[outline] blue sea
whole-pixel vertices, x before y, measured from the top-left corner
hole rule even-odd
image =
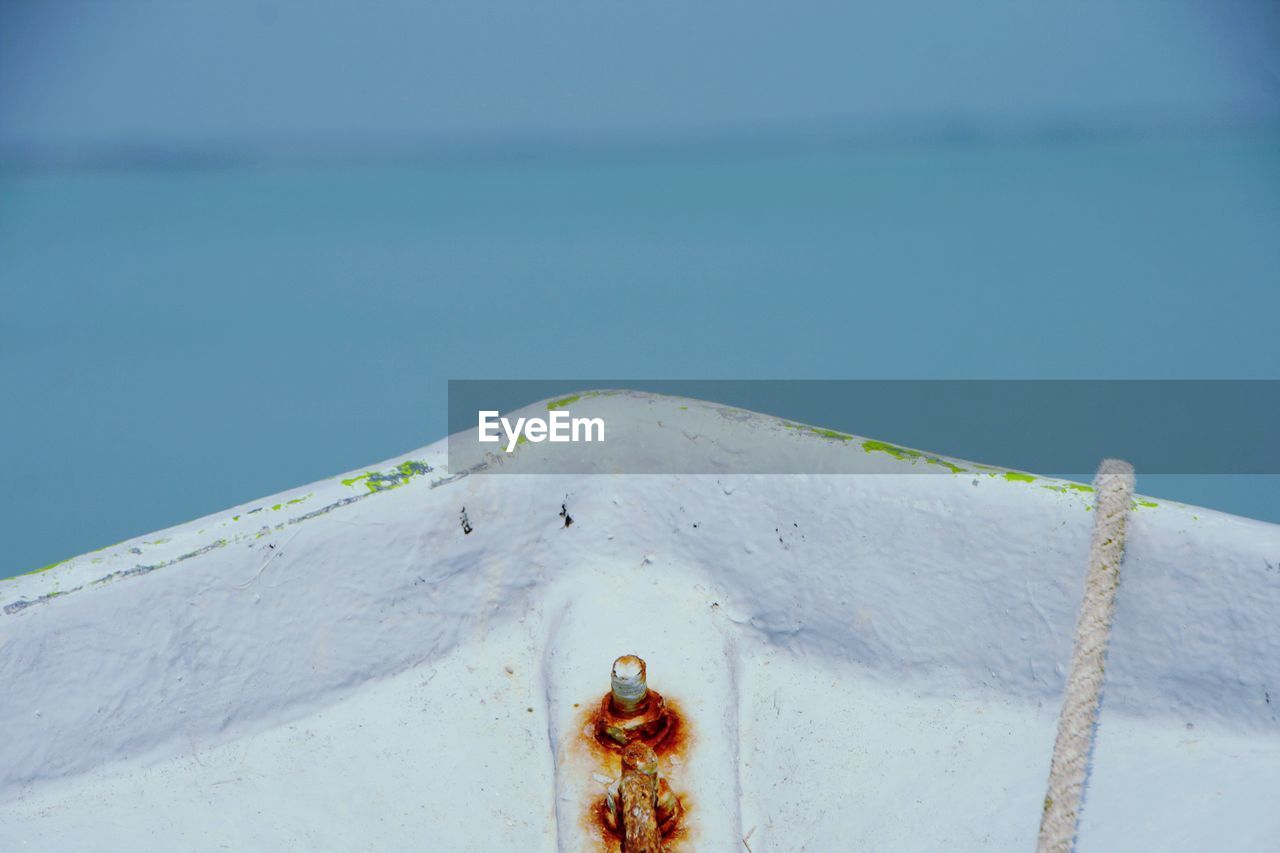
[[[403,452],[444,436],[447,379],[583,377],[706,378],[1280,378],[1280,132],[1100,138],[574,153],[444,155],[396,160],[127,165],[0,171],[0,436],[5,451],[0,576],[10,575]],[[1165,476],[1138,481],[1145,493],[1280,522],[1280,477]]]

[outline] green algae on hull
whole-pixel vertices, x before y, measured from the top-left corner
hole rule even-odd
[[[12,577],[23,577],[42,573],[50,570],[69,562],[75,558],[69,557],[19,574]]]
[[[367,489],[371,493],[391,490],[405,484],[415,476],[427,473],[433,470],[427,463],[415,461],[407,461],[400,464],[390,472],[382,472],[370,471],[352,478],[344,479],[340,481],[344,486],[351,486],[363,480]]]
[[[946,459],[878,440],[866,439],[859,444],[865,453],[883,452],[900,461],[923,461],[927,464],[940,466],[948,469],[954,474],[966,473],[966,469]],[[828,429],[790,422],[782,421],[782,426],[787,429],[796,430],[843,443],[847,443],[854,440],[855,436]]]
[[[801,424],[784,421],[782,422],[783,428],[805,432],[822,437],[843,442],[851,441],[854,436],[828,429]]]
[[[926,460],[927,464],[943,466],[947,468],[954,474],[965,473],[965,469],[947,460],[937,457],[928,457]]]
[[[883,452],[901,461],[918,459],[924,455],[920,452],[881,441],[868,439],[862,442],[861,446],[865,453]]]
[[[565,407],[575,402],[590,399],[601,396],[616,396],[619,392],[611,390],[597,390],[595,391],[587,391],[580,394],[576,394],[547,402],[547,408],[549,411]]]
[[[945,467],[954,474],[966,473],[966,469],[950,461],[937,456],[928,455],[918,451],[877,440],[868,439],[862,442],[861,446],[865,453],[878,452],[883,452],[901,461],[912,461],[922,460],[927,464]]]
[[[551,401],[547,403],[547,410],[553,410],[565,407],[582,399],[582,395],[571,395],[560,399]]]
[[[1095,491],[1093,487],[1081,484],[1069,482],[1065,482],[1057,485],[1043,485],[1042,488],[1061,493],[1065,493],[1071,490],[1086,493],[1091,493]],[[1136,510],[1140,508],[1155,508],[1159,506],[1158,502],[1136,498],[1131,502],[1131,509]],[[1086,512],[1092,510],[1092,505],[1085,505]]]

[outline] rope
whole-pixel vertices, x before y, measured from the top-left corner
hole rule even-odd
[[[1075,632],[1073,651],[1055,743],[1037,846],[1037,853],[1069,853],[1073,848],[1080,811],[1088,758],[1092,748],[1104,675],[1104,667],[1124,546],[1126,526],[1134,488],[1133,466],[1120,460],[1106,459],[1101,463],[1094,483],[1096,494],[1094,527],[1083,599]]]

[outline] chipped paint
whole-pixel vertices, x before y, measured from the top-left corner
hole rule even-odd
[[[390,472],[369,472],[344,483],[350,484],[371,477],[368,492],[338,500],[302,515],[271,526],[265,525],[255,532],[252,538],[256,540],[271,532],[278,532],[286,526],[309,520],[377,493],[398,487],[414,477],[435,470],[425,462],[409,461],[400,464]],[[117,580],[144,574],[179,563],[191,558],[225,546],[230,542],[245,541],[238,535],[231,540],[223,538],[174,558],[153,564],[140,564],[128,569],[119,570],[66,590],[58,590],[29,599],[19,599],[4,606],[2,612],[6,615],[14,615],[34,605],[46,603],[57,597],[62,597],[89,587],[98,586]],[[0,583],[29,575],[44,572],[75,559],[68,558],[11,578],[0,579]],[[432,482],[432,488],[464,477],[467,471]],[[272,508],[301,503],[315,495],[308,494]],[[250,515],[263,511],[264,507],[258,507],[245,513]],[[112,546],[106,546],[90,553],[98,553]],[[236,514],[231,520],[237,521],[242,517]],[[166,539],[147,544],[172,541]]]
[[[342,485],[350,487],[363,480],[367,489],[371,493],[391,490],[405,484],[414,477],[435,470],[427,463],[416,461],[406,461],[387,472],[370,471],[351,478],[341,480]]]

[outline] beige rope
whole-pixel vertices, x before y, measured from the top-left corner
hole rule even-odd
[[[1036,853],[1069,853],[1074,846],[1088,759],[1093,741],[1104,675],[1104,665],[1124,549],[1126,526],[1134,488],[1133,466],[1120,460],[1108,459],[1101,463],[1094,483],[1096,494],[1094,526],[1083,599],[1076,627],[1073,650],[1053,754]]]

